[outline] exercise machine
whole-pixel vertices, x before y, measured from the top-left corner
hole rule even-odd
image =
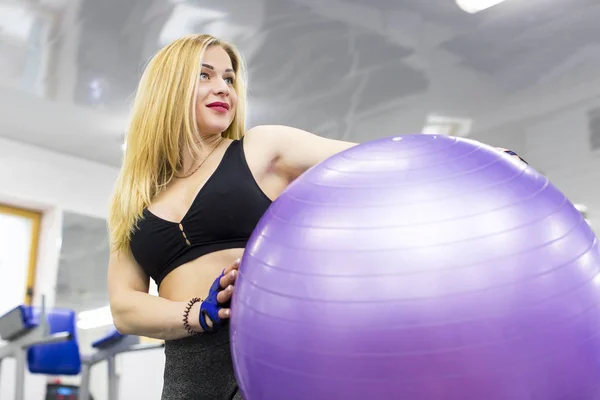
[[[94,342],[91,347],[96,350],[90,355],[81,355],[76,332],[76,314],[73,310],[54,308],[47,310],[43,296],[40,308],[20,305],[0,317],[0,338],[6,342],[0,346],[0,373],[2,360],[12,357],[16,359],[15,372],[15,400],[24,400],[25,380],[25,371],[26,367],[33,374],[73,376],[81,374],[81,383],[79,388],[69,387],[69,397],[62,393],[56,393],[62,398],[68,398],[77,395],[78,400],[92,400],[90,393],[90,369],[97,364],[106,361],[108,369],[108,400],[118,400],[118,376],[115,365],[115,357],[119,354],[165,347],[163,343],[153,344],[142,344],[139,337],[121,334],[114,328],[106,335]],[[49,392],[66,389],[47,387],[47,397],[55,395]]]
[[[29,306],[18,306],[0,317],[0,338],[6,342],[0,348],[0,368],[3,360],[7,358],[15,358],[15,400],[24,400],[25,371],[26,365],[32,373],[50,373],[43,349],[52,348],[57,351],[70,355],[73,351],[73,338],[75,322],[75,313],[69,310],[55,309],[48,313],[45,308],[45,301],[43,297],[41,309]],[[72,373],[71,368],[65,368],[65,364],[58,364],[50,368],[60,373]],[[72,365],[76,369],[80,368],[76,365]]]
[[[83,364],[79,400],[90,400],[90,380],[91,368],[95,365],[106,360],[108,372],[108,400],[118,400],[119,396],[118,389],[119,377],[116,370],[116,356],[120,354],[155,349],[165,347],[163,342],[156,344],[152,343],[146,344],[140,343],[140,339],[138,336],[122,335],[116,329],[112,329],[108,334],[94,342],[92,346],[97,352],[82,357]]]

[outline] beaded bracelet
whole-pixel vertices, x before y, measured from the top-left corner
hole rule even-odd
[[[191,309],[194,304],[202,301],[202,299],[195,297],[190,300],[187,305],[184,313],[183,322],[183,326],[190,336],[193,336],[201,334],[200,333],[193,330],[190,326],[188,322],[188,317]]]

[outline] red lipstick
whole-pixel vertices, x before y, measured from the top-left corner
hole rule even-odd
[[[214,102],[207,105],[206,106],[218,112],[224,113],[228,111],[230,108],[229,104],[222,102]]]

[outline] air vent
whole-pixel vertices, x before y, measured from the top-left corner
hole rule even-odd
[[[425,134],[452,136],[464,137],[469,135],[473,120],[466,118],[461,118],[437,115],[429,115],[423,128],[422,133]]]

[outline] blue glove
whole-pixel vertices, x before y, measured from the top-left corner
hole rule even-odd
[[[209,290],[207,298],[201,303],[199,319],[200,324],[205,332],[212,332],[217,331],[221,323],[221,320],[218,314],[223,305],[220,305],[217,300],[217,294],[223,289],[220,284],[220,280],[224,275],[224,270],[220,276],[216,278]],[[212,328],[208,326],[206,321],[207,317],[212,323]]]

